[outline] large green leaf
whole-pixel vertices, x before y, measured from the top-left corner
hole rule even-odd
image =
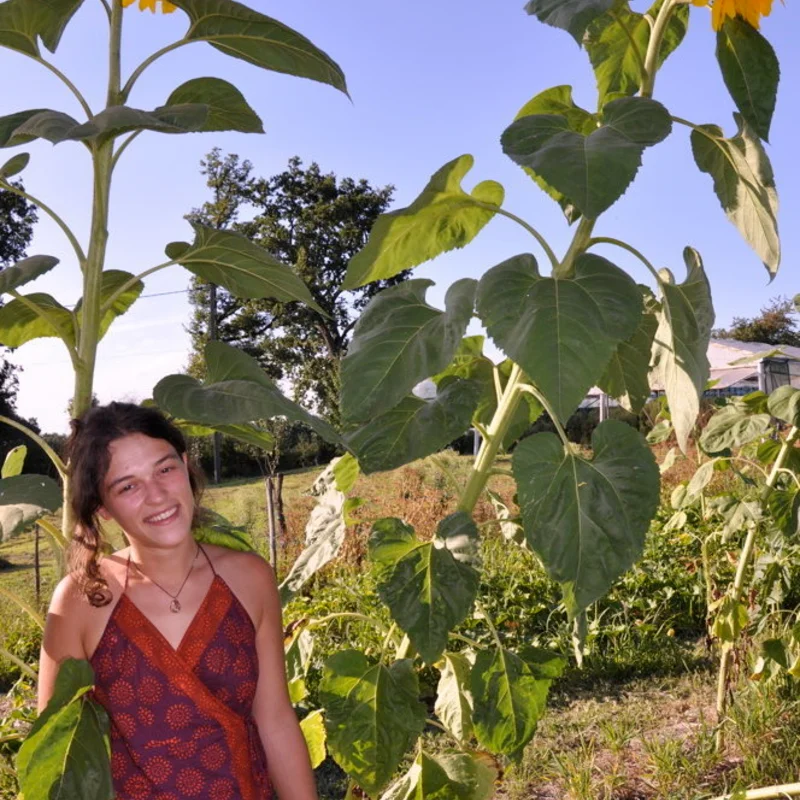
[[[209,342],[206,347],[207,383],[203,384],[187,375],[173,375],[163,378],[153,390],[153,396],[158,406],[175,417],[213,426],[245,423],[279,416],[308,425],[327,441],[338,443],[341,439],[332,427],[283,395],[263,371],[255,360],[236,348],[221,342]]]
[[[31,141],[38,138],[43,138],[53,144],[57,144],[72,138],[72,133],[80,127],[77,121],[66,113],[50,110],[41,110],[34,112],[22,112],[18,115],[11,115],[21,120],[15,129],[8,134],[4,146],[13,146]],[[8,130],[8,124],[2,124],[2,127]],[[10,119],[4,117],[4,122]]]
[[[462,753],[439,754],[435,756],[420,751],[410,769],[382,795],[381,800],[489,800],[495,793],[495,782],[500,772],[489,759],[478,754]]]
[[[114,320],[126,312],[138,298],[144,287],[142,280],[137,280],[123,292],[115,298],[111,306],[104,313],[101,319],[98,334],[98,339],[102,339]],[[120,270],[106,270],[101,275],[100,298],[101,306],[106,304],[113,294],[114,294],[136,276]],[[82,298],[76,305],[74,312],[80,326],[83,320],[82,310],[83,304]]]
[[[0,343],[10,347],[18,347],[36,338],[53,337],[60,338],[70,345],[75,346],[74,315],[50,295],[43,293],[33,293],[24,296],[25,300],[15,299],[0,308]],[[30,306],[35,306],[36,310]]]
[[[778,59],[768,40],[757,30],[739,16],[726,18],[717,34],[717,57],[724,81],[737,107],[745,119],[762,139],[767,140],[775,106],[780,73]]]
[[[526,659],[503,648],[479,651],[471,673],[471,686],[474,703],[473,723],[478,742],[491,752],[517,758],[534,735],[538,722],[545,710],[548,691],[553,679],[560,671],[563,661],[553,654],[537,654],[536,660]]]
[[[0,5],[0,45],[36,57],[40,56],[39,39],[52,53],[56,50],[64,30],[74,14],[84,0],[8,0]]]
[[[249,105],[239,89],[229,82],[213,77],[204,77],[190,80],[175,89],[167,100],[166,109],[174,106],[200,104],[208,106],[208,113],[201,131],[236,131],[248,133],[264,133],[263,125],[259,117]]]
[[[656,304],[650,290],[645,287],[641,287],[643,291],[644,304],[639,324],[630,338],[618,344],[603,376],[598,380],[597,385],[607,394],[617,399],[621,406],[632,413],[638,414],[651,394],[649,375],[650,356],[654,338],[658,325],[655,315]]]
[[[707,354],[714,317],[710,288],[699,253],[691,248],[685,248],[684,255],[687,271],[687,279],[678,285],[669,270],[660,270],[661,307],[655,312],[659,325],[655,336],[652,355],[653,375],[660,389],[666,393],[672,421],[681,450],[686,453],[689,437],[698,415],[700,400],[709,379],[710,370]]]
[[[366,246],[350,260],[343,286],[347,289],[353,289],[379,279],[386,279],[446,252],[467,245],[493,217],[504,198],[503,186],[490,180],[479,183],[469,195],[460,184],[475,162],[471,155],[462,155],[445,165],[433,175],[425,188],[410,206],[381,215],[373,226]]]
[[[800,390],[790,385],[782,386],[775,390],[769,395],[768,402],[768,409],[771,415],[794,426],[800,426]]]
[[[475,654],[445,652],[436,694],[435,711],[438,718],[453,738],[460,743],[466,743],[471,739],[473,731],[472,721],[473,701],[471,690],[470,676]]]
[[[583,42],[594,69],[599,96],[598,107],[602,107],[612,100],[638,93],[642,86],[644,61],[650,39],[653,21],[657,15],[663,0],[659,0],[645,15],[632,11],[627,1],[617,3],[603,15],[595,19],[589,26]],[[689,5],[679,5],[674,7],[663,36],[658,58],[658,66],[662,65],[668,57],[681,43],[688,27]]]
[[[341,68],[327,55],[305,37],[279,22],[233,0],[177,0],[174,4],[187,13],[192,23],[185,35],[187,41],[205,41],[227,55],[241,59],[264,69],[310,79],[328,84],[347,93],[345,78]]]
[[[279,589],[282,606],[290,601],[312,575],[336,557],[344,541],[346,530],[344,515],[345,495],[336,488],[335,464],[331,463],[317,478],[309,493],[318,498],[317,504],[312,510],[305,528],[305,547],[280,585]]]
[[[473,565],[478,563],[478,530],[470,516],[464,512],[458,512],[444,519],[439,525],[434,539],[425,542],[417,538],[412,527],[395,518],[380,519],[374,524],[369,543],[369,556],[377,566],[379,596],[388,607],[393,618],[429,666],[437,661],[446,648],[449,633],[464,620],[471,609],[478,591],[480,575]]]
[[[618,344],[633,335],[641,318],[642,300],[639,289],[627,274],[603,258],[593,254],[582,254],[576,261],[574,279],[542,278],[533,255],[524,254],[512,258],[489,270],[480,281],[477,297],[477,312],[494,342],[526,372],[549,400],[560,419],[566,420],[603,373]]]
[[[307,286],[291,269],[274,258],[268,251],[252,242],[241,234],[231,231],[214,229],[198,223],[192,223],[196,236],[194,243],[189,247],[184,243],[172,243],[166,250],[168,256],[205,281],[220,285],[239,298],[273,298],[283,302],[302,301],[323,315],[322,309],[315,303]]]
[[[208,509],[204,509],[200,520],[200,524],[194,528],[192,532],[195,540],[201,543],[206,543],[241,552],[252,552],[256,549],[250,535],[245,527],[234,525],[222,515]]]
[[[32,109],[0,117],[0,148],[16,146],[30,141],[36,137],[32,136],[22,137],[18,137],[14,134],[18,127],[28,120],[43,112],[48,111],[45,109]]]
[[[29,528],[40,518],[59,509],[62,503],[62,494],[59,485],[47,476],[28,474],[5,477],[0,481],[0,541],[6,541]]]
[[[659,471],[652,453],[639,433],[629,426],[616,420],[608,420],[597,426],[592,437],[593,458],[589,460],[564,447],[559,438],[550,433],[537,434],[522,441],[514,452],[513,466],[526,535],[530,546],[540,557],[549,574],[561,584],[566,605],[571,616],[576,615],[605,594],[616,579],[630,567],[641,553],[645,536],[659,500]]]
[[[605,13],[615,5],[615,0],[529,0],[524,7],[527,13],[535,16],[542,22],[568,31],[580,46],[587,28],[592,21]]]
[[[30,161],[30,154],[22,152],[13,156],[4,163],[0,168],[0,180],[6,182],[11,178],[17,175],[27,167]]]
[[[715,192],[727,216],[758,255],[771,276],[776,275],[781,256],[781,249],[777,223],[778,199],[772,167],[763,145],[742,116],[734,114],[739,131],[732,139],[725,138],[722,129],[714,125],[701,125],[692,131],[691,140],[693,155],[700,170],[711,175]]]
[[[347,650],[336,654],[326,661],[319,691],[321,703],[325,709],[329,751],[344,770],[371,796],[375,796],[394,774],[403,757],[419,736],[425,724],[426,709],[418,700],[418,680],[411,660],[406,659],[394,662],[391,666],[371,663],[363,654],[353,650]]]
[[[473,279],[460,279],[447,290],[444,313],[426,303],[425,294],[433,281],[416,278],[385,289],[374,297],[358,320],[353,337],[341,367],[341,412],[346,422],[364,422],[394,407],[421,381],[442,370],[449,364],[457,350],[473,312],[477,282]]]
[[[569,199],[586,216],[594,220],[622,196],[638,171],[644,149],[660,142],[668,136],[672,127],[669,112],[657,101],[640,97],[625,97],[610,102],[603,108],[600,125],[589,134],[574,131],[567,116],[550,114],[536,114],[518,118],[503,134],[501,140],[504,152],[517,163],[532,170]]]
[[[325,759],[327,754],[325,745],[326,735],[322,710],[316,710],[304,718],[300,723],[300,727],[304,737],[309,754],[312,769],[319,767]]]
[[[733,404],[723,408],[715,413],[707,424],[700,439],[700,446],[708,453],[717,453],[730,448],[738,448],[767,434],[770,428],[771,419],[769,414],[748,414]]]
[[[548,89],[536,95],[522,107],[516,116],[515,120],[528,116],[549,114],[562,116],[567,120],[570,130],[587,136],[597,127],[596,117],[575,104],[572,97],[572,86],[560,85]],[[577,221],[582,215],[570,199],[552,186],[529,167],[523,165],[523,170],[552,198],[560,205],[569,223]]]
[[[480,385],[472,382],[459,380],[449,384],[431,400],[424,400],[412,395],[407,396],[397,406],[345,436],[346,445],[356,456],[364,474],[393,469],[436,452],[445,447],[468,430],[481,393]]]
[[[87,696],[94,682],[94,675],[88,662],[68,658],[61,664],[56,680],[54,693],[46,708],[35,722],[17,756],[17,771],[21,794],[28,798],[80,798],[84,800],[111,800],[115,795],[112,785],[107,737],[108,721],[104,709]]]
[[[247,424],[231,425],[204,425],[188,421],[176,419],[172,421],[189,437],[204,437],[211,436],[216,432],[234,439],[240,442],[254,446],[264,450],[271,451],[275,445],[275,438],[271,433],[256,426]]]
[[[199,103],[170,105],[150,111],[146,111],[125,106],[114,106],[104,109],[89,121],[68,131],[62,138],[81,141],[102,141],[135,131],[151,130],[156,132],[177,134],[204,131],[210,116],[210,106]]]
[[[32,256],[18,262],[12,266],[4,268],[0,273],[0,294],[10,292],[36,279],[51,270],[59,263],[59,259],[49,256]]]

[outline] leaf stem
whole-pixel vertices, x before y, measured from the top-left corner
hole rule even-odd
[[[38,681],[38,673],[28,664],[17,656],[12,653],[4,647],[0,647],[0,655],[13,663],[25,674],[34,681]]]
[[[476,599],[475,604],[475,609],[479,612],[486,623],[499,650],[503,651],[503,645],[497,630],[487,612],[485,608],[480,601]]]
[[[570,442],[563,427],[554,411],[552,407],[543,394],[534,386],[530,384],[520,384],[519,389],[532,395],[543,407],[548,414],[556,429],[565,447],[569,448]]]
[[[126,102],[133,87],[140,76],[150,65],[164,55],[190,42],[184,38],[179,40],[168,45],[152,54],[143,61],[134,71],[130,76],[121,91],[121,102]]]
[[[81,106],[86,115],[91,119],[94,115],[92,110],[85,99],[82,94],[66,75],[51,63],[44,59],[38,56],[31,56],[35,61],[46,68],[62,81],[75,97]]]
[[[4,597],[9,600],[15,603],[26,612],[39,627],[44,631],[44,620],[41,614],[34,609],[29,603],[12,591],[0,585],[0,596]]]
[[[63,461],[48,443],[39,435],[23,424],[5,416],[0,416],[0,423],[4,423],[19,430],[35,442],[45,453],[54,465],[62,478],[66,475],[66,467]]]
[[[556,269],[558,265],[558,259],[544,236],[522,218],[498,206],[480,201],[475,201],[476,205],[501,215],[517,223],[527,231],[535,238],[542,248],[547,256],[553,268]]]
[[[584,217],[577,226],[573,239],[562,262],[554,267],[554,277],[559,278],[571,278],[574,274],[574,263],[578,256],[585,251],[591,238],[591,234],[595,224],[595,220],[588,219]]]
[[[310,630],[314,628],[322,627],[339,619],[349,619],[361,621],[371,624],[383,633],[386,633],[388,629],[379,621],[367,615],[355,612],[336,612],[317,619],[312,619],[306,627]]]
[[[66,548],[67,542],[62,533],[55,525],[45,518],[41,518],[36,523],[48,534],[54,539],[58,546],[62,548],[62,550]]]
[[[485,649],[484,646],[475,640],[462,634],[454,633],[450,633],[449,636],[454,639],[465,643],[476,649]]]
[[[623,241],[612,237],[594,237],[589,240],[588,248],[598,244],[606,244],[613,245],[619,248],[626,250],[640,260],[651,273],[657,282],[661,284],[661,279],[655,267],[640,251]]]
[[[85,268],[86,256],[77,238],[65,221],[54,211],[39,199],[25,191],[4,180],[0,180],[0,188],[17,195],[27,200],[35,205],[52,218],[55,223],[59,226],[69,241],[77,257],[81,271]]]
[[[744,793],[728,794],[714,798],[714,800],[748,800],[780,800],[778,798],[795,797],[800,795],[800,783],[778,785],[745,791]]]
[[[104,8],[108,17],[109,21],[110,23],[112,14],[110,6],[108,4],[107,0],[100,0],[100,1]]]
[[[142,129],[132,133],[120,146],[116,151],[112,159],[111,168],[112,172],[115,169],[120,158],[124,152],[137,137],[143,133]]]
[[[53,330],[57,337],[61,339],[67,349],[74,367],[79,363],[79,358],[76,349],[68,340],[68,333],[64,332],[58,322],[46,311],[35,303],[30,300],[27,296],[21,295],[15,290],[10,290],[9,294],[32,311],[38,317],[49,325]],[[75,318],[74,313],[68,311],[74,321]]]
[[[178,262],[171,260],[148,269],[137,275],[133,276],[115,291],[110,296],[100,307],[101,316],[108,312],[118,298],[135,285],[149,275],[173,265]]]

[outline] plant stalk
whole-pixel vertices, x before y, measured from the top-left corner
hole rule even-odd
[[[660,9],[653,26],[644,62],[645,72],[641,92],[641,97],[652,98],[654,90],[655,81],[659,66],[658,61],[662,43],[669,21],[676,4],[676,0],[666,0]]]
[[[573,278],[575,259],[587,249],[591,241],[591,236],[596,221],[583,217],[579,223],[576,230],[571,243],[563,260],[554,271],[553,277],[560,278]]]
[[[496,411],[486,431],[471,471],[470,476],[461,496],[459,509],[471,514],[486,484],[498,453],[507,432],[521,396],[518,385],[523,378],[520,366],[514,364]]]
[[[800,796],[800,783],[778,785],[746,791],[743,795],[739,795],[727,794],[713,799],[715,800],[733,800],[733,798],[741,796],[745,800],[777,800],[781,798]]]
[[[724,750],[725,742],[724,721],[728,707],[728,683],[735,642],[726,642],[722,646],[718,679],[716,706],[718,725],[716,744],[718,751]],[[754,552],[758,526],[754,526],[748,533],[741,551],[734,580],[730,590],[730,596],[735,604],[740,601],[744,588],[746,574]],[[783,443],[760,497],[762,506],[766,503],[795,443],[800,437],[800,428],[793,426]]]

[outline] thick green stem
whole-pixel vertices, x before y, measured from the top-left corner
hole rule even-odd
[[[746,791],[743,795],[727,794],[713,799],[716,800],[733,800],[734,796],[743,800],[777,800],[781,798],[800,796],[800,783],[793,784],[778,785]]]
[[[612,237],[592,237],[587,245],[587,249],[597,244],[606,244],[615,246],[625,250],[633,255],[640,260],[658,282],[660,283],[661,279],[657,270],[651,262],[637,249],[623,241]]]
[[[718,719],[718,728],[716,740],[718,749],[722,750],[725,744],[724,729],[724,721],[728,706],[728,683],[735,642],[725,642],[722,647],[720,658],[720,668],[718,678],[716,707]],[[739,557],[736,573],[729,594],[735,604],[741,600],[745,584],[745,579],[755,547],[758,526],[753,526],[747,535]],[[765,505],[785,464],[794,445],[800,436],[800,428],[793,426],[783,443],[760,497],[761,505]]]
[[[654,90],[655,81],[659,66],[659,55],[664,36],[672,13],[677,4],[676,0],[665,0],[654,23],[645,57],[645,72],[641,92],[642,97],[651,98]]]
[[[459,509],[471,514],[485,486],[520,399],[520,392],[518,386],[522,377],[521,369],[515,364],[512,369],[496,411],[487,430],[472,468],[469,479],[463,491],[459,505]]]
[[[574,266],[576,258],[587,249],[591,240],[591,235],[595,224],[595,220],[583,218],[578,225],[569,248],[563,260],[554,271],[554,277],[559,278],[571,278],[574,274]]]

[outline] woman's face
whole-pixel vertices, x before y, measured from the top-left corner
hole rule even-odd
[[[181,543],[189,535],[194,509],[194,502],[185,453],[182,458],[168,441],[134,433],[113,441],[109,444],[110,464],[101,488],[102,505],[98,512],[103,519],[115,519],[131,540],[141,545],[160,547],[169,547]]]

